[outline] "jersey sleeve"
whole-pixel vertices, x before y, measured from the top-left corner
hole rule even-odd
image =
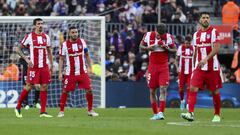
[[[25,47],[27,47],[30,43],[31,41],[30,34],[26,34],[22,41],[21,40],[21,45]]]
[[[172,35],[169,34],[169,36],[167,36],[167,40],[166,44],[170,47],[171,47],[171,48],[175,46],[175,41]]]
[[[212,30],[212,34],[211,43],[215,43],[219,42],[219,33],[215,28]]]
[[[147,35],[146,37],[147,34],[148,33],[144,34],[144,35],[141,41],[141,44],[145,46],[147,45]]]
[[[182,52],[182,46],[179,46],[176,54],[178,56],[180,56]]]
[[[47,34],[46,36],[47,42],[47,47],[48,47],[52,46],[50,44],[50,38]]]
[[[88,52],[88,48],[86,43],[84,39],[80,39],[82,43],[83,47],[84,53],[87,53]]]
[[[61,46],[60,48],[59,55],[62,56],[66,55],[67,49],[66,42],[64,42]]]
[[[196,40],[197,36],[196,38],[197,33],[195,32],[193,35],[192,43],[191,43],[195,48],[196,44]]]

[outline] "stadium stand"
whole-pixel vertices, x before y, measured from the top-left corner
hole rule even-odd
[[[147,54],[139,51],[138,46],[144,33],[150,30],[154,30],[158,15],[157,14],[157,0],[16,0],[0,0],[0,15],[5,16],[11,15],[14,16],[62,16],[66,15],[70,16],[75,15],[75,16],[88,15],[100,15],[106,17],[106,81],[140,81],[145,79],[144,75],[147,65]],[[204,11],[210,12],[213,18],[212,23],[215,24],[221,24],[221,8],[227,0],[213,0],[209,1],[203,0],[161,0],[161,21],[167,23],[168,31],[175,36],[176,44],[178,45],[182,43],[185,36],[193,33],[196,29],[199,12]],[[220,57],[220,62],[222,65],[223,73],[225,73],[226,80],[230,82],[235,81],[234,72],[230,67],[234,51],[235,51],[233,46],[237,46],[239,35],[239,29],[234,41],[233,45],[227,46],[222,46]],[[13,52],[8,48],[2,48],[6,41],[6,33],[0,32],[1,37],[0,42],[0,51],[6,51]],[[170,64],[171,74],[171,79],[176,81],[177,75],[172,66],[175,66]],[[3,53],[0,53],[0,60],[4,59]],[[225,58],[230,58],[230,61],[224,61]],[[235,1],[239,5],[239,0]],[[65,33],[63,30],[61,33]],[[62,36],[59,40],[62,40]],[[0,68],[3,69],[3,65]]]

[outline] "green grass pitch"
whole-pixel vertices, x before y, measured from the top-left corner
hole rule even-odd
[[[213,109],[196,109],[195,114],[195,122],[187,122],[181,119],[179,116],[181,112],[180,109],[171,109],[167,108],[165,114],[165,120],[159,121],[152,121],[148,119],[152,116],[151,108],[140,108],[108,109],[95,109],[101,115],[98,117],[89,117],[86,113],[86,109],[77,108],[73,109],[66,108],[65,113],[65,117],[61,118],[56,118],[59,108],[48,108],[48,113],[55,116],[52,118],[39,118],[39,110],[35,109],[26,110],[22,109],[23,118],[16,118],[15,116],[14,109],[4,109],[0,108],[0,135],[156,135],[225,135],[240,135],[240,109],[222,109],[222,121],[219,123],[212,123],[211,120],[213,116]]]

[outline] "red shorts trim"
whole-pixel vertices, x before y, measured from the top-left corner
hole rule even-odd
[[[190,83],[191,73],[187,74],[181,73],[178,74],[179,83],[178,86],[179,84],[179,89],[184,89],[185,84],[188,88],[190,85]]]
[[[51,82],[51,78],[50,71],[48,67],[47,65],[47,67],[39,68],[31,68],[29,67],[27,71],[27,83],[34,84],[49,84]]]
[[[197,87],[201,89],[204,89],[206,85],[206,87],[207,89],[213,91],[218,90],[216,89],[222,88],[222,82],[220,74],[220,71],[204,71],[199,69],[195,69],[192,74],[191,80],[190,82],[191,86]]]
[[[161,87],[159,86],[164,86],[169,85],[169,69],[167,64],[166,66],[160,65],[149,65],[148,70],[146,76],[147,74],[147,78],[148,86],[150,89],[155,89]]]
[[[86,90],[90,90],[91,88],[91,82],[89,77],[88,74],[83,74],[79,75],[65,75],[63,81],[63,90],[70,91],[74,91],[76,89],[76,85],[78,84],[78,88],[81,90],[82,89]]]

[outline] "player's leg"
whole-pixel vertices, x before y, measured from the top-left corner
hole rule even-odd
[[[83,89],[86,90],[86,98],[88,105],[88,115],[91,116],[99,116],[99,114],[94,111],[93,108],[93,94],[91,85],[91,81],[89,75],[87,74],[81,74],[81,75],[77,77],[78,83],[79,81],[78,87],[79,85],[79,89]]]
[[[88,103],[88,115],[91,116],[99,116],[99,114],[94,111],[93,108],[93,94],[91,89],[87,89],[86,92],[86,99]]]
[[[40,117],[52,117],[51,115],[47,114],[46,110],[47,100],[47,95],[48,85],[51,81],[50,72],[48,67],[43,67],[45,68],[41,68],[40,71],[40,77],[41,79],[39,85],[40,83],[40,103],[41,107],[40,112]]]
[[[61,95],[60,102],[60,112],[59,112],[57,117],[64,117],[64,111],[65,105],[67,101],[68,95],[68,91],[64,90],[63,91]]]
[[[34,102],[33,100],[34,107],[35,107],[39,109],[41,108],[40,101],[39,103],[40,91],[40,86],[41,85],[38,84],[34,85],[33,90],[34,88],[34,93],[35,97],[34,95]]]
[[[221,99],[219,89],[220,88],[222,87],[222,83],[220,73],[219,71],[213,71],[208,74],[208,78],[206,80],[207,89],[209,89],[212,93],[213,99],[214,111],[215,109],[214,115],[214,119],[213,117],[212,122],[220,122],[221,118],[220,117]]]
[[[60,110],[57,117],[64,117],[64,109],[67,101],[68,95],[68,93],[75,90],[76,84],[76,77],[74,76],[70,76],[64,75],[63,84],[62,93],[60,99]]]
[[[214,113],[214,119],[213,117],[212,122],[220,122],[221,118],[220,117],[221,101],[221,99],[220,95],[219,90],[214,90],[216,91],[212,92],[213,98],[213,103],[215,112]]]
[[[156,89],[150,88],[150,97],[151,107],[154,115],[152,115],[154,116],[149,119],[153,120],[157,120],[158,118],[157,113],[158,115],[158,107],[157,100]]]
[[[199,89],[199,88],[203,88],[203,84],[205,79],[206,79],[206,76],[203,71],[196,69],[193,73],[191,79],[190,90],[188,99],[187,103],[188,101],[188,106],[189,108],[187,113],[182,113],[181,116],[182,118],[187,120],[189,121],[193,121],[194,119],[194,110],[197,98],[197,93]]]
[[[166,86],[160,86],[160,95],[159,100],[160,102],[159,107],[159,111],[158,116],[159,114],[160,119],[164,119],[164,115],[163,114],[165,110],[166,104],[167,89],[168,85],[164,85]]]
[[[31,90],[32,86],[32,84],[28,83],[27,83],[25,87],[23,89],[18,100],[18,102],[15,110],[16,116],[17,117],[22,117],[21,111],[21,107],[23,102],[26,98],[28,96],[28,92]]]
[[[179,90],[180,104],[180,109],[183,111],[185,107],[184,92],[184,87],[185,81],[184,74],[183,73],[179,73],[179,77],[178,75],[179,81]]]

